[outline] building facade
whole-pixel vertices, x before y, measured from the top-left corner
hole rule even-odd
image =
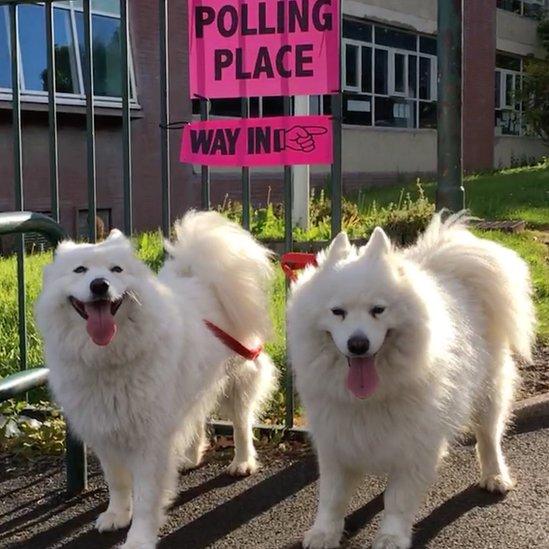
[[[432,177],[436,171],[437,31],[437,0],[343,0],[342,81],[344,96],[343,164],[346,189],[415,177]],[[470,172],[508,166],[541,157],[548,150],[538,138],[529,135],[518,96],[526,56],[545,56],[536,36],[537,21],[546,5],[546,0],[480,0],[464,3],[463,90],[463,158],[465,170]],[[76,236],[84,236],[87,212],[85,110],[82,79],[83,23],[81,0],[68,0],[54,3],[56,78],[58,95],[59,163],[62,224]],[[130,7],[130,29],[132,68],[132,137],[135,225],[140,230],[160,225],[160,132],[160,107],[158,11],[156,2],[131,2]],[[120,79],[119,9],[117,0],[93,0],[93,45],[96,104],[97,186],[99,214],[107,228],[122,225],[122,197]],[[25,209],[48,213],[50,205],[47,112],[45,18],[43,5],[20,5],[19,9]],[[188,100],[186,31],[187,0],[169,2],[170,121],[190,120],[198,115],[199,105]],[[0,212],[14,209],[8,7],[0,8]],[[173,215],[200,204],[200,168],[178,163],[179,131],[170,131]],[[257,204],[281,196],[281,169],[256,170],[252,174],[252,198]],[[237,170],[212,170],[212,198],[217,202],[227,195],[238,199],[240,182]],[[282,98],[251,98],[251,116],[281,115]],[[210,102],[210,116],[240,116],[240,101],[219,99]],[[330,113],[330,97],[309,97],[310,114]],[[312,169],[312,183],[325,184],[329,172],[325,168]]]

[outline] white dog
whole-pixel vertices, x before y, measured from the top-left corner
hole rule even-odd
[[[376,228],[367,245],[358,250],[351,246],[345,234],[339,234],[325,253],[318,254],[318,267],[307,267],[293,287],[288,319],[290,356],[318,455],[320,472],[319,510],[313,526],[306,534],[303,545],[312,548],[338,547],[342,535],[347,504],[362,473],[388,474],[388,484],[384,495],[385,511],[373,548],[410,548],[414,515],[434,477],[445,447],[461,426],[470,421],[474,428],[481,471],[480,485],[491,491],[505,492],[514,486],[501,451],[501,440],[509,414],[516,375],[512,352],[529,360],[535,324],[528,267],[513,251],[468,233],[459,214],[443,222],[438,214],[415,246],[401,251],[395,250],[382,229]]]
[[[254,473],[257,467],[251,427],[255,412],[274,386],[274,367],[269,357],[259,350],[270,329],[266,286],[272,272],[269,252],[240,227],[215,213],[189,213],[176,225],[177,241],[165,244],[170,256],[157,278],[134,254],[130,242],[118,231],[113,231],[107,240],[95,245],[64,242],[58,247],[53,263],[45,268],[43,290],[36,307],[36,318],[44,338],[51,388],[75,432],[94,449],[101,462],[111,494],[108,509],[97,519],[97,528],[102,531],[125,527],[132,522],[124,548],[154,548],[164,509],[175,487],[177,467],[198,465],[204,446],[204,421],[218,401],[234,424],[235,456],[228,472],[239,475]],[[226,332],[251,355],[241,359],[215,333]]]

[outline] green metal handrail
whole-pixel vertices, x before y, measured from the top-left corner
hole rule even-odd
[[[23,234],[29,232],[36,232],[44,235],[54,247],[67,236],[61,226],[49,217],[42,214],[22,211],[23,212],[14,212],[0,213],[0,235],[17,234]],[[72,435],[70,428],[67,428],[66,443],[66,457],[67,491],[71,496],[85,489],[87,485],[87,474],[86,451],[84,445]],[[49,371],[46,367],[37,367],[16,373],[0,380],[0,403],[30,390],[46,384]],[[18,312],[24,317],[24,308]],[[19,336],[25,337],[25,332]]]

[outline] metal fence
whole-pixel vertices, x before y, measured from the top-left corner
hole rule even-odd
[[[44,6],[46,27],[49,140],[49,173],[51,196],[51,214],[54,221],[59,222],[59,183],[56,75],[55,66],[53,1],[37,2],[29,0],[0,0],[0,5],[9,7],[12,96],[13,162],[15,201],[14,210],[24,211],[22,155],[21,97],[20,82],[18,6],[22,4],[40,4]],[[458,192],[461,175],[459,140],[459,110],[461,80],[459,60],[460,48],[451,49],[461,35],[461,0],[439,0],[439,33],[452,31],[449,40],[439,40],[439,54],[446,61],[440,64],[439,75],[439,138],[446,137],[439,145],[445,155],[439,158],[439,168],[449,204],[439,204],[454,206],[462,197]],[[168,131],[178,125],[170,123],[168,52],[170,39],[168,11],[168,0],[157,0],[160,79],[160,114],[158,136],[161,155],[161,170],[159,181],[161,186],[162,214],[161,227],[165,236],[169,234],[171,221],[170,172],[170,146]],[[97,209],[95,135],[95,112],[92,19],[91,0],[83,0],[83,79],[86,110],[86,175],[88,214],[88,241],[96,242],[96,213]],[[121,137],[122,152],[121,165],[123,190],[124,230],[127,235],[133,234],[132,157],[132,141],[130,119],[130,103],[129,0],[120,0],[120,55],[122,128]],[[342,173],[341,166],[341,153],[342,93],[331,96],[334,125],[334,162],[331,175],[332,216],[331,221],[332,235],[341,230]],[[21,371],[27,369],[27,339],[25,291],[25,255],[23,233],[17,236],[19,316],[19,346]],[[286,165],[284,172],[285,250],[292,250],[292,168]],[[279,428],[291,429],[294,425],[294,390],[291,370],[288,366],[285,382],[285,424]],[[249,168],[243,168],[241,175],[243,214],[242,223],[245,229],[250,229],[251,188]],[[210,170],[204,165],[201,171],[201,192],[203,209],[210,208]],[[208,119],[208,100],[200,97],[200,119]],[[241,99],[241,117],[250,116],[249,99]],[[81,454],[73,468],[80,477],[86,467]],[[287,96],[284,100],[284,114],[291,114],[291,99]],[[25,230],[34,230],[31,223]]]
[[[0,6],[9,6],[12,95],[15,211],[25,210],[23,188],[20,70],[20,31],[18,23],[18,6],[22,4],[44,4],[47,48],[47,80],[48,102],[51,214],[54,221],[59,222],[59,183],[56,72],[53,0],[38,2],[27,0],[0,0]],[[95,242],[97,238],[96,216],[97,204],[95,114],[92,18],[92,0],[83,0],[83,26],[84,44],[82,68],[86,111],[86,147],[87,225],[88,241]],[[170,123],[168,53],[170,40],[168,10],[168,0],[158,0],[158,34],[160,58],[160,98],[159,143],[161,154],[161,169],[160,178],[162,205],[161,227],[165,236],[169,235],[171,222],[170,171],[170,152],[169,129],[180,129],[181,123]],[[132,157],[132,141],[130,119],[130,94],[129,0],[118,0],[120,7],[120,57],[122,125],[121,139],[122,151],[121,163],[123,190],[124,232],[129,235],[133,234]],[[332,96],[332,113],[334,121],[334,159],[331,180],[332,212],[332,233],[337,234],[341,229],[341,116],[342,104],[341,93]],[[24,236],[20,234],[17,247],[18,263],[19,334],[20,365],[22,370],[27,369],[27,329],[26,325]],[[292,169],[287,165],[284,169],[284,190],[285,250],[292,250]],[[250,229],[251,189],[249,168],[242,168],[241,178],[243,211],[242,224],[245,229]],[[294,387],[289,367],[285,382],[285,428],[293,428],[294,414]],[[203,209],[210,209],[210,169],[204,165],[201,170],[201,193]],[[208,120],[208,99],[200,98],[200,119]],[[241,114],[244,119],[250,115],[249,98],[241,100]],[[284,115],[291,115],[291,98],[284,99]]]

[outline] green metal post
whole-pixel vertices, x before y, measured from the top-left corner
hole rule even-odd
[[[285,252],[292,251],[293,245],[293,229],[292,220],[293,198],[293,171],[291,166],[284,166],[284,248]],[[285,399],[285,429],[291,429],[294,425],[294,410],[295,412],[294,383],[293,374],[288,355],[286,353]],[[285,96],[283,99],[283,108],[284,116],[291,116],[291,97]]]
[[[91,0],[83,0],[84,26],[84,84],[86,99],[86,126],[87,148],[87,174],[88,196],[88,237],[90,242],[95,242],[97,238],[96,223],[96,203],[97,199],[96,190],[95,136],[94,103],[93,37],[92,32]]]
[[[131,138],[130,115],[130,99],[131,89],[129,65],[129,4],[128,0],[120,0],[121,26],[121,37],[120,41],[121,51],[121,79],[122,87],[121,91],[122,103],[123,123],[122,127],[123,149],[123,186],[124,208],[124,230],[127,235],[131,235],[133,231],[133,222],[132,173]]]
[[[333,239],[342,229],[342,191],[343,187],[342,158],[342,132],[343,110],[343,101],[341,81],[341,60],[342,50],[341,46],[342,40],[342,2],[340,2],[338,18],[339,20],[338,68],[339,72],[339,83],[338,90],[331,97],[331,106],[333,121],[333,158],[331,172],[331,235]]]
[[[453,211],[458,211],[464,208],[464,191],[462,179],[462,122],[461,118],[462,104],[462,0],[438,0],[438,30],[437,49],[438,67],[437,130],[438,150],[438,182],[436,196],[437,209],[447,208]]]
[[[22,163],[21,109],[20,100],[20,78],[19,55],[19,29],[16,4],[9,5],[10,21],[11,65],[12,91],[12,113],[14,168],[14,183],[15,205],[16,210],[23,211],[24,205]],[[27,339],[25,283],[25,261],[24,234],[17,236],[17,264],[18,286],[18,317],[20,370],[27,369]]]
[[[210,170],[208,166],[204,165],[201,168],[201,184],[202,206],[203,210],[209,210],[211,203],[210,178]],[[204,98],[200,98],[200,121],[207,121],[209,118],[209,101]]]
[[[55,62],[55,57],[54,42],[55,44],[53,17],[53,5],[50,1],[45,4],[46,16],[47,65],[48,107],[49,133],[50,179],[50,192],[51,214],[52,218],[58,223],[60,219],[59,204],[58,165],[58,146],[57,123],[57,116],[55,96],[56,95]]]
[[[159,45],[160,57],[160,117],[161,127],[160,132],[161,160],[161,176],[162,216],[162,231],[165,237],[169,237],[171,218],[171,189],[170,166],[169,162],[170,154],[170,147],[168,126],[169,120],[169,83],[168,72],[169,68],[168,57],[168,5],[167,0],[159,0],[159,37],[160,41]]]
[[[242,225],[246,230],[250,230],[250,214],[251,200],[250,193],[251,195],[250,182],[250,167],[243,167],[241,176],[242,184]],[[248,118],[250,115],[250,103],[249,98],[241,98],[241,114],[242,118]]]

